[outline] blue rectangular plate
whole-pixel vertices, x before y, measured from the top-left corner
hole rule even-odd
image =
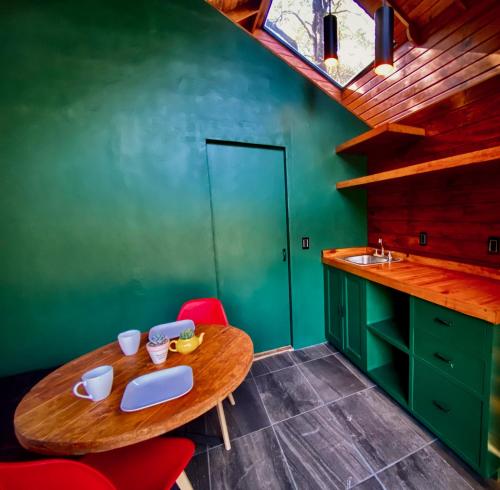
[[[128,383],[124,392],[121,402],[120,407],[122,411],[129,412],[140,410],[146,408],[178,398],[188,393],[193,388],[193,372],[190,366],[183,365],[158,371],[138,377]]]

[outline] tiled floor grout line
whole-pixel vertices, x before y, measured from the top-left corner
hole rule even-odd
[[[210,461],[210,457],[208,449],[208,447],[206,444],[207,465],[208,481],[208,485],[209,489],[207,490],[211,490],[211,474]],[[204,427],[205,433],[207,433],[208,427],[207,419],[208,418],[204,417]]]
[[[335,355],[339,360],[356,378],[362,382],[365,383],[363,379],[351,368],[341,352],[337,352],[332,355]],[[366,375],[365,375],[368,380],[375,386],[375,383]]]
[[[253,379],[271,374],[293,367],[297,366],[297,363],[292,359],[293,364],[271,371],[257,375],[252,375],[252,377]]]
[[[211,473],[210,460],[210,456],[208,448],[206,452],[207,456],[207,466],[208,478],[208,482],[209,490],[211,490]]]
[[[271,428],[279,448],[282,457],[295,489],[298,490],[297,484],[291,470],[290,464],[282,446],[275,426],[300,416],[328,406],[333,405],[345,399],[364,392],[374,389],[377,385],[366,386],[365,381],[350,368],[348,360],[343,358],[340,352],[332,352],[327,355],[299,362],[292,358],[293,364],[255,377],[252,372],[248,381],[253,381],[253,383],[268,419],[269,425],[235,438],[230,442],[234,442],[242,438]],[[297,414],[275,422],[271,419],[262,394],[257,383],[257,378],[288,369],[297,366],[299,371],[318,398],[322,403],[315,407]],[[365,388],[341,397],[331,402],[324,402],[318,391],[317,391],[299,366],[313,361],[335,355],[351,374],[362,382]],[[367,477],[357,482],[355,486],[347,488],[353,488],[373,478],[377,481],[383,490],[387,490],[385,486],[382,482],[379,475],[385,471],[417,453],[437,441],[436,437],[421,446],[417,449],[394,461],[377,471],[374,470],[371,465],[351,439],[350,444],[358,454],[367,467],[370,473]],[[209,490],[211,490],[210,451],[219,448],[223,445],[222,444],[206,448],[207,456],[209,486]],[[473,488],[462,475],[459,475],[469,488]],[[441,457],[444,462],[451,466],[448,462]]]
[[[254,377],[253,379],[257,393],[260,399],[265,411],[269,421],[271,424],[272,431],[280,449],[281,454],[286,466],[295,489],[298,490],[298,487],[292,472],[287,458],[281,445],[280,441],[268,412],[268,411],[257,385]]]
[[[294,360],[292,356],[289,357],[292,357],[293,364],[288,366],[257,375],[254,375],[252,372],[252,377],[255,378],[263,376],[284,370],[285,369],[314,361],[320,359],[335,355],[335,356],[339,353],[330,351],[328,354],[322,355],[313,359],[309,359],[305,361],[300,361]],[[323,344],[317,344],[320,345],[325,345]],[[292,351],[295,352],[300,352],[298,351]]]
[[[412,456],[433,443],[438,439],[434,439],[432,440],[427,442],[421,446],[417,449],[396,460],[377,471],[376,472],[377,475],[385,471],[395,465]]]
[[[316,361],[316,360],[323,359],[327,357],[334,356],[337,354],[335,353],[331,352],[328,354],[317,357],[313,359],[309,359],[305,361],[300,361],[297,365],[305,364]]]
[[[377,475],[377,473],[375,470],[357,447],[353,441],[351,439],[351,444],[354,449],[367,466],[372,472],[372,476],[375,477],[375,478],[382,488],[383,490],[387,490],[385,486],[380,480]]]
[[[458,476],[466,483],[471,490],[474,490],[474,488],[459,472],[455,470],[456,469],[438,453],[437,452],[437,456],[448,466],[457,472]],[[438,438],[435,438],[433,442],[439,441],[438,440]]]
[[[359,391],[344,396],[338,399],[331,402],[325,403],[300,413],[275,422],[272,421],[265,405],[258,387],[255,383],[258,394],[270,423],[270,424],[248,433],[237,437],[230,441],[233,442],[238,440],[251,434],[257,433],[274,426],[290,420],[300,416],[314,411],[324,407],[327,407],[347,398],[363,392],[368,391],[374,388],[374,386],[367,387]],[[206,451],[210,451],[223,445],[222,441],[221,443],[214,446],[208,447]]]
[[[326,403],[319,393],[314,387],[311,382],[301,369],[300,365],[297,365],[298,370],[307,383],[316,395],[317,396],[319,401],[321,401],[324,406]]]
[[[349,394],[341,397],[336,400],[327,403],[323,403],[320,405],[300,413],[275,422],[271,422],[271,426],[280,424],[305,414],[312,412],[321,408],[327,407],[347,398],[366,391],[373,389],[375,387],[367,387],[363,389],[354,393]]]
[[[254,377],[254,381],[259,395],[262,401],[265,410],[271,423],[271,427],[278,440],[282,453],[286,461],[286,455],[285,457],[275,430],[274,426],[310,412],[314,411],[329,405],[332,405],[340,401],[362,392],[368,391],[376,387],[375,384],[364,389],[344,396],[329,403],[323,403],[322,405],[300,413],[277,422],[272,422],[257,384]],[[353,448],[359,455],[371,473],[367,478],[358,482],[357,485],[373,477],[378,481],[383,490],[387,489],[380,479],[378,474],[409,457],[437,440],[433,439],[422,446],[415,451],[408,454],[376,472],[369,463],[353,442],[351,440],[351,444]],[[318,396],[320,400],[324,401],[305,375],[300,368],[300,365],[317,359],[313,359],[296,364],[300,372],[313,390]],[[349,368],[348,364],[341,359],[338,355],[339,360],[353,376],[364,384],[364,382],[354,371]],[[331,355],[336,355],[341,353],[333,353],[322,357],[328,357]],[[278,371],[294,366],[289,366],[276,371]],[[289,466],[287,460],[287,466]]]
[[[239,440],[240,439],[249,435],[257,433],[265,430],[271,428],[273,424],[271,422],[270,424],[243,435],[236,437],[233,439],[231,439],[231,443],[232,443]],[[222,442],[218,444],[207,448],[207,452],[219,448],[223,446],[223,442]]]

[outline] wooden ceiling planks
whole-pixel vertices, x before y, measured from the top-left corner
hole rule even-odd
[[[261,43],[297,71],[372,127],[401,120],[460,91],[464,91],[497,75],[500,71],[500,33],[499,25],[500,5],[494,0],[389,0],[402,20],[395,18],[395,38],[397,45],[395,53],[395,72],[387,77],[376,76],[372,70],[365,71],[342,90],[337,87],[262,29],[271,0],[206,0],[236,23],[247,30]],[[381,4],[381,0],[356,0],[371,16]],[[410,29],[421,45],[407,40],[405,21],[410,23]]]
[[[491,32],[491,26],[487,26],[476,34],[469,36],[449,51],[442,53],[435,59],[416,69],[411,75],[404,78],[358,107],[358,114],[366,120],[371,120],[376,125],[398,116],[400,112],[404,112],[408,106],[407,99],[411,98],[413,103],[421,102],[432,95],[437,94],[440,88],[444,90],[460,84],[463,80],[487,70],[497,64],[498,57],[495,53],[500,47],[500,35]],[[433,86],[432,91],[425,90],[431,85]],[[481,62],[481,66],[479,66],[476,62]]]
[[[407,116],[459,91],[463,90],[494,76],[500,72],[500,37],[497,18],[500,13],[500,5],[491,0],[481,0],[465,11],[457,6],[455,10],[459,15],[432,36],[423,46],[415,47],[409,43],[396,51],[395,61],[396,71],[388,78],[381,78],[369,73],[344,89],[342,102],[351,111],[372,126],[398,121]],[[449,7],[437,2],[430,9],[435,8],[436,16],[446,12]]]
[[[344,89],[343,98],[344,103],[353,109],[359,106],[364,100],[368,100],[379,93],[385,91],[389,86],[420,68],[426,62],[431,60],[450,47],[454,45],[454,36],[463,39],[468,36],[460,36],[460,30],[464,29],[467,24],[467,20],[472,23],[476,19],[472,11],[468,19],[460,17],[451,21],[430,38],[424,47],[416,48],[410,43],[407,43],[396,51],[394,59],[396,71],[387,78],[380,77],[371,72],[367,73],[366,75]],[[486,7],[478,7],[479,14],[484,14]],[[484,22],[488,22],[487,18]]]

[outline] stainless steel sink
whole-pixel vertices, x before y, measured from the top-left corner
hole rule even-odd
[[[378,257],[371,255],[366,254],[364,255],[359,255],[346,257],[343,259],[354,264],[364,266],[380,264],[389,262],[389,259],[386,257]]]

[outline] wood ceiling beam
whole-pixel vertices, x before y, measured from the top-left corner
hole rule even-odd
[[[261,0],[257,15],[256,16],[255,20],[251,29],[252,34],[256,29],[260,29],[263,25],[269,9],[271,5],[271,0]]]
[[[394,10],[395,15],[399,20],[405,27],[408,40],[415,45],[422,45],[426,40],[418,26],[409,18],[401,7],[398,0],[392,0],[387,2]]]

